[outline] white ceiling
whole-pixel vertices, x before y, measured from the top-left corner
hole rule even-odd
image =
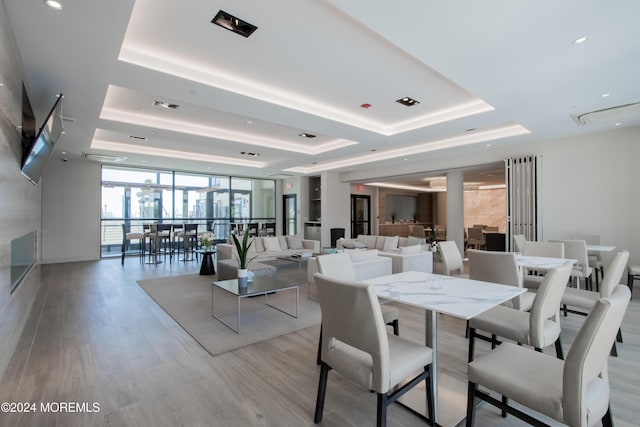
[[[124,164],[214,173],[270,177],[294,174],[315,174],[324,170],[346,171],[359,165],[381,167],[408,156],[415,160],[451,151],[548,139],[611,129],[616,123],[578,125],[571,116],[640,101],[640,4],[637,0],[537,2],[487,0],[448,2],[413,0],[394,2],[378,0],[220,0],[135,0],[104,1],[60,0],[65,9],[54,12],[40,0],[3,0],[22,56],[27,88],[37,115],[41,121],[58,93],[64,93],[65,134],[55,155],[81,159],[83,152],[125,156]],[[220,8],[259,27],[248,39],[210,22]],[[421,103],[408,108],[394,101],[408,95]],[[155,100],[179,104],[176,110],[153,106]],[[618,126],[640,125],[640,116],[631,116]],[[590,38],[583,44],[572,43],[581,35]],[[298,135],[304,131],[318,136],[312,140]],[[248,157],[240,152],[259,153]]]

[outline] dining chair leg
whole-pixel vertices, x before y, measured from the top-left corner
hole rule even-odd
[[[497,336],[496,334],[492,334],[491,337],[491,346],[492,350],[496,348],[497,346]]]
[[[321,368],[319,381],[318,386],[316,406],[315,410],[314,419],[314,423],[319,423],[322,421],[324,404],[325,400],[328,373],[331,368],[326,363],[322,363]]]
[[[502,395],[501,400],[504,406],[506,407],[508,404],[508,398],[504,395]],[[501,415],[504,419],[505,418],[507,417],[507,413],[505,409],[502,409],[501,411]]]
[[[564,360],[563,350],[561,340],[559,335],[558,338],[555,343],[556,355],[558,359],[563,360]]]
[[[426,379],[427,406],[429,415],[430,425],[433,427],[437,424],[434,415],[434,402],[432,390],[433,378],[433,365],[431,364],[425,368],[428,372],[428,376]]]
[[[398,319],[396,319],[394,320],[387,325],[392,325],[394,335],[399,336],[399,324]]]
[[[467,405],[466,427],[473,427],[475,419],[475,401],[474,403],[476,388],[477,390],[477,384],[468,381]]]
[[[388,404],[387,399],[387,393],[377,393],[377,427],[386,427],[387,409]]]
[[[607,411],[601,420],[602,424],[603,427],[613,427],[613,422],[610,404],[607,410]]]
[[[469,338],[468,357],[468,361],[469,363],[473,361],[474,357],[475,345],[475,328],[469,328]]]
[[[317,365],[321,365],[321,355],[322,337],[322,322],[320,326],[320,331],[318,343],[317,354]]]

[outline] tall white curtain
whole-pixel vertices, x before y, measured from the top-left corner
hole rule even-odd
[[[508,250],[512,250],[513,244],[513,235],[523,234],[527,240],[536,241],[539,235],[538,224],[538,200],[537,196],[538,188],[538,157],[533,155],[505,159],[505,171],[507,190],[507,238]]]

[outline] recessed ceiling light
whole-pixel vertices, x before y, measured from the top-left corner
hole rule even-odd
[[[619,122],[615,123],[615,126],[619,126],[622,125],[622,122]]]
[[[145,141],[149,138],[145,137],[143,137],[132,135],[127,136],[131,139],[143,141]]]
[[[4,85],[4,83],[0,83],[0,87],[3,87]]]
[[[315,135],[304,132],[302,133],[300,133],[299,136],[307,138],[314,138],[317,136]]]
[[[585,36],[577,38],[572,42],[575,44],[581,44],[589,40],[589,37]]]
[[[257,26],[253,25],[230,14],[220,9],[219,11],[212,20],[211,22],[235,33],[241,35],[245,37],[249,37],[257,28]]]
[[[419,104],[420,102],[416,100],[409,97],[404,97],[395,101],[406,106],[413,106]]]
[[[486,144],[485,147],[491,147],[491,144]]]
[[[176,109],[180,106],[177,104],[175,104],[167,102],[162,101],[154,100],[153,105],[171,109]]]
[[[59,10],[58,11],[63,9],[63,5],[59,2],[55,0],[45,0],[45,4],[49,7],[55,10]]]
[[[600,96],[603,98],[605,98],[610,96],[610,93],[605,93]]]

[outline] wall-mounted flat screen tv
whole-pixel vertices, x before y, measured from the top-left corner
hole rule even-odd
[[[22,166],[21,171],[34,185],[38,184],[46,165],[63,131],[63,123],[61,110],[63,94],[59,94],[44,123],[33,140],[29,147],[23,147],[22,162]]]

